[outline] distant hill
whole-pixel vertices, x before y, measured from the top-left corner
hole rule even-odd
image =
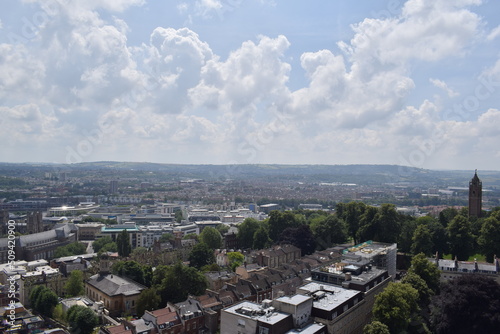
[[[466,187],[474,174],[474,171],[454,170],[432,170],[394,165],[301,165],[267,164],[217,165],[165,164],[159,163],[98,161],[100,162],[89,162],[67,165],[62,164],[28,163],[17,164],[9,163],[0,163],[0,175],[13,176],[20,176],[20,174],[41,175],[46,172],[64,171],[74,175],[87,172],[96,172],[102,175],[119,173],[132,176],[133,174],[164,176],[177,179],[192,178],[210,180],[218,180],[258,178],[270,182],[277,181],[284,182],[289,181],[296,182],[334,182],[351,183],[372,185],[376,184],[395,183],[430,185],[437,187],[446,185]],[[500,171],[483,171],[479,170],[478,174],[486,188],[500,187]]]

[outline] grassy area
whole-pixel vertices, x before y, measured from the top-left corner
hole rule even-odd
[[[486,257],[484,255],[480,254],[474,254],[469,257],[467,261],[474,261],[474,259],[477,259],[478,262],[486,262]],[[443,255],[444,260],[445,259],[452,259],[451,254],[447,254]]]

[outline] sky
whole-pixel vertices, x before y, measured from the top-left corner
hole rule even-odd
[[[27,162],[72,163],[99,161],[125,161],[200,164],[392,164],[432,169],[459,169],[500,170],[500,2],[493,0],[334,0],[330,1],[256,0],[86,0],[2,0],[0,8],[0,162]]]

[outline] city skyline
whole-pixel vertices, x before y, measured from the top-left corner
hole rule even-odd
[[[270,1],[213,0],[158,2],[138,0],[93,1],[80,4],[63,0],[39,1],[12,1],[0,4],[0,123],[2,127],[0,161],[70,163],[96,161],[144,161],[164,163],[215,164],[392,164],[433,169],[464,169],[498,170],[500,155],[498,147],[500,112],[500,20],[497,15],[500,5],[491,1],[465,0],[451,2],[442,0],[374,1],[313,3]]]

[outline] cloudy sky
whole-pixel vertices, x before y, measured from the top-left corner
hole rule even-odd
[[[222,164],[261,163],[312,164],[393,164],[436,169],[500,169],[500,2],[495,0],[343,0],[327,1],[253,0],[86,0],[2,0],[0,9],[0,162],[48,162],[71,163],[100,160]]]

